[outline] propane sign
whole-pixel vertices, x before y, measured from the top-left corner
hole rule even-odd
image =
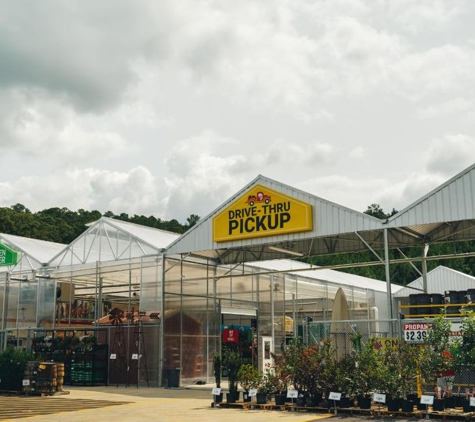
[[[291,233],[309,231],[313,229],[312,219],[313,215],[311,205],[273,190],[261,185],[256,185],[213,219],[213,241],[220,242]]]
[[[403,326],[404,334],[404,338],[407,343],[424,343],[427,338],[429,329],[428,324],[424,323],[405,323]]]

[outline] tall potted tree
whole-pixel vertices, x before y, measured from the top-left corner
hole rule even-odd
[[[456,366],[455,355],[457,355],[459,347],[458,339],[451,335],[451,322],[445,318],[445,309],[441,309],[440,314],[434,318],[432,322],[429,322],[430,328],[427,339],[421,358],[420,367],[422,376],[425,381],[431,383],[443,392],[447,390],[455,374]],[[435,397],[433,406],[434,410],[444,410],[445,406],[444,401],[441,397]]]
[[[222,359],[220,354],[215,354],[213,358],[213,367],[216,385],[216,388],[221,388],[222,363]],[[220,403],[222,402],[223,394],[221,393],[220,395],[216,395],[215,398],[216,403]]]
[[[223,355],[223,364],[227,370],[229,387],[229,393],[227,393],[227,403],[235,403],[238,399],[238,386],[237,375],[242,364],[242,359],[241,354],[238,350],[230,349],[226,349]]]
[[[460,343],[458,353],[456,357],[457,367],[462,370],[467,371],[469,381],[475,370],[475,312],[471,310],[462,309],[462,319],[460,328],[460,332],[462,341]],[[463,399],[462,404],[465,412],[473,411],[475,410],[470,404],[468,399]],[[467,388],[470,389],[470,383]]]

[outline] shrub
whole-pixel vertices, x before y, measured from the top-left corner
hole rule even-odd
[[[10,346],[7,349],[0,353],[0,390],[15,391],[22,391],[22,382],[27,362],[33,360],[32,354]]]

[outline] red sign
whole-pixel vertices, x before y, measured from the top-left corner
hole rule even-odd
[[[226,343],[238,343],[239,339],[239,330],[235,329],[223,329],[223,342]]]

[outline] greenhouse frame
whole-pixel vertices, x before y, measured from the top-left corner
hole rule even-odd
[[[424,278],[424,264],[433,257],[427,256],[427,245],[439,242],[471,240],[475,238],[475,166],[471,166],[413,204],[387,220],[380,220],[333,203],[260,175],[183,235],[179,235],[104,217],[90,225],[86,231],[69,245],[63,245],[0,234],[0,244],[19,255],[16,263],[0,267],[0,351],[10,345],[30,349],[37,339],[97,332],[101,341],[108,345],[107,357],[108,373],[106,383],[145,383],[155,386],[165,386],[169,371],[179,370],[181,382],[213,381],[213,358],[227,342],[243,342],[247,359],[263,367],[270,351],[298,336],[309,342],[317,342],[329,334],[335,315],[334,300],[339,287],[344,291],[353,325],[361,324],[369,334],[387,337],[394,335],[390,322],[398,319],[392,295],[401,287],[391,283],[389,267],[393,264],[408,264],[421,260]],[[378,281],[337,271],[351,266],[347,264],[329,268],[311,266],[295,259],[317,255],[355,252],[369,249],[378,259],[364,265],[383,265],[386,269],[386,281]],[[389,260],[389,248],[420,247],[421,258]],[[124,311],[120,318],[112,318],[113,310]],[[460,257],[455,252],[450,258]]]

